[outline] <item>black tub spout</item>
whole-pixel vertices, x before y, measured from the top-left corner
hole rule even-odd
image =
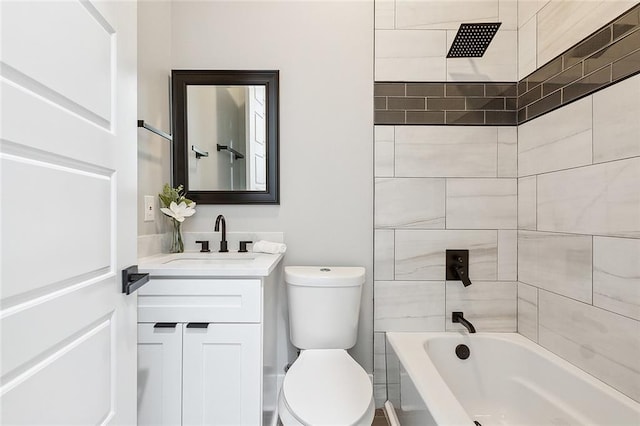
[[[463,313],[464,312],[453,312],[452,315],[452,322],[455,323],[459,323],[466,327],[469,333],[476,333],[476,332],[475,328],[471,322],[464,318]]]

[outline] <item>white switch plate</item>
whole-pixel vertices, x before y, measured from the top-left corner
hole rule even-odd
[[[155,220],[155,197],[153,196],[147,195],[145,196],[144,197],[144,210],[145,208],[144,221],[146,222]]]

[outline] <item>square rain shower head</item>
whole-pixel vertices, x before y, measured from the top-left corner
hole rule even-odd
[[[493,38],[501,25],[501,22],[495,23],[462,23],[459,28],[454,40],[447,55],[447,58],[482,57]]]

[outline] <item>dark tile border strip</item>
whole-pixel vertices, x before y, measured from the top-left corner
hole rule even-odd
[[[609,86],[640,72],[640,4],[633,7],[532,73],[518,83],[518,124],[522,124],[530,120]]]
[[[394,82],[381,82],[374,85],[374,124],[435,125],[516,125],[517,88],[515,83],[487,83],[483,82],[429,83]]]
[[[376,82],[374,86],[374,123],[380,125],[470,125],[514,126],[528,121],[625,79],[640,72],[640,4],[638,4],[520,81],[495,83],[485,82],[457,82],[453,83],[435,82]]]

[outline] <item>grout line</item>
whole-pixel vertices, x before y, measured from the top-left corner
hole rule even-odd
[[[540,287],[536,284],[532,284],[528,282],[520,281],[522,283],[534,287],[538,290],[538,295],[542,291],[546,292],[553,295],[579,303],[588,307],[596,309],[624,318],[640,323],[640,320],[611,310],[597,305],[593,305],[578,299],[557,292],[546,288]],[[538,297],[538,307],[539,305],[539,295]]]
[[[536,176],[547,175],[555,173],[573,170],[590,167],[617,162],[634,160],[635,159],[640,159],[639,155],[634,156],[616,159],[604,161],[596,163],[587,164],[565,168],[555,170],[529,174],[520,176],[518,178],[532,177]],[[554,141],[554,143],[560,143],[564,138]],[[567,137],[568,138],[576,135],[580,133],[575,134]]]
[[[534,201],[535,227],[536,232],[538,229],[538,182],[537,175],[533,177],[535,181]]]
[[[595,307],[594,296],[594,271],[595,259],[594,240],[595,238],[592,234],[591,239],[591,291],[591,305]]]

